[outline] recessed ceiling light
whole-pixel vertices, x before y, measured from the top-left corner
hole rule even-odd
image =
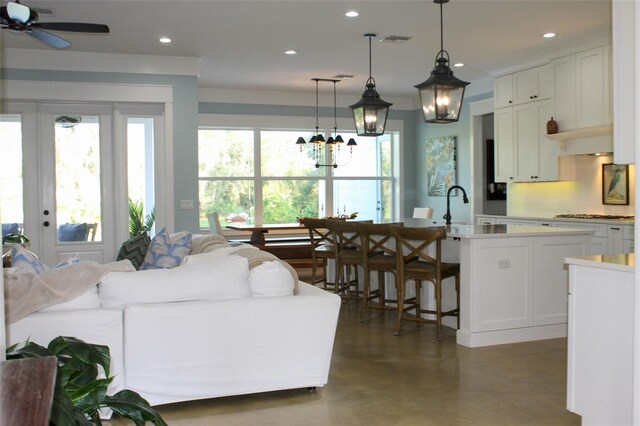
[[[351,18],[359,16],[359,13],[356,11],[349,11],[345,13],[345,16]]]
[[[454,67],[463,67],[464,65],[464,63],[456,63],[455,62]]]
[[[170,38],[166,37],[162,37],[158,40],[162,43],[170,43],[173,41]]]
[[[543,34],[543,37],[546,38],[552,38],[556,36],[556,33],[550,32]]]
[[[290,49],[283,52],[288,55],[293,55],[297,54],[297,51],[292,49]]]

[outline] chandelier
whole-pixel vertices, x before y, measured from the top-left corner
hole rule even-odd
[[[441,48],[436,57],[436,64],[427,80],[415,86],[419,91],[424,116],[427,123],[436,123],[445,124],[458,121],[461,107],[463,101],[465,88],[469,83],[456,78],[448,65],[449,61],[449,54],[443,47],[443,26],[442,7],[443,3],[447,3],[450,0],[434,0],[435,3],[440,5],[440,30]]]
[[[337,108],[336,83],[341,80],[316,78],[310,79],[316,83],[316,114],[315,133],[309,140],[311,154],[315,163],[315,168],[324,167],[331,167],[335,168],[347,164],[351,161],[352,155],[353,147],[357,145],[356,141],[351,137],[347,143],[347,147],[349,147],[349,158],[345,163],[340,163],[340,158],[341,146],[344,142],[342,136],[337,134]],[[325,141],[324,137],[319,130],[319,114],[318,110],[319,98],[319,81],[333,83],[334,111],[334,133]],[[296,141],[296,145],[300,147],[300,152],[303,152],[303,148],[307,143],[301,135]],[[328,160],[328,163],[323,163]]]

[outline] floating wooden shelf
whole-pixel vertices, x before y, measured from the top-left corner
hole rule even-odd
[[[610,126],[602,126],[587,128],[579,129],[556,133],[557,134],[548,134],[545,136],[549,139],[561,142],[571,139],[586,137],[600,136],[604,135],[608,135],[613,133],[613,126],[609,125]]]

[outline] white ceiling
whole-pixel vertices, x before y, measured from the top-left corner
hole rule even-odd
[[[418,94],[414,86],[428,77],[440,47],[439,6],[431,0],[410,1],[396,0],[293,0],[286,1],[202,0],[70,0],[64,1],[22,0],[26,6],[55,9],[54,17],[41,17],[40,21],[96,22],[109,25],[111,33],[106,35],[54,32],[72,42],[71,51],[201,57],[200,87],[210,88],[309,91],[313,89],[312,77],[331,78],[339,74],[355,74],[355,79],[338,83],[338,93],[362,93],[368,74],[368,41],[363,35],[369,32],[376,33],[379,38],[390,35],[411,36],[411,40],[401,44],[373,42],[373,75],[381,96],[412,96]],[[454,62],[464,62],[465,67],[453,69],[456,76],[470,82],[489,77],[492,72],[541,57],[611,31],[611,0],[452,0],[444,6],[444,46]],[[33,38],[3,30],[2,48],[50,49]],[[157,42],[160,35],[173,38],[173,43],[166,45]],[[361,16],[347,19],[343,13],[356,9]],[[543,39],[542,34],[549,31],[558,33],[554,39]],[[282,53],[288,49],[298,50],[298,55],[289,56]]]

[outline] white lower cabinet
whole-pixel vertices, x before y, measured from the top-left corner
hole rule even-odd
[[[567,409],[582,416],[582,425],[632,425],[633,315],[633,291],[634,287],[633,268],[629,267],[627,271],[574,264],[569,259],[569,292],[567,399]]]
[[[584,237],[569,236],[561,237],[532,237],[512,238],[501,240],[479,240],[475,242],[472,270],[479,276],[483,277],[473,289],[474,309],[471,316],[472,331],[477,332],[567,323],[567,273],[563,263],[566,256],[583,256],[586,250]]]

